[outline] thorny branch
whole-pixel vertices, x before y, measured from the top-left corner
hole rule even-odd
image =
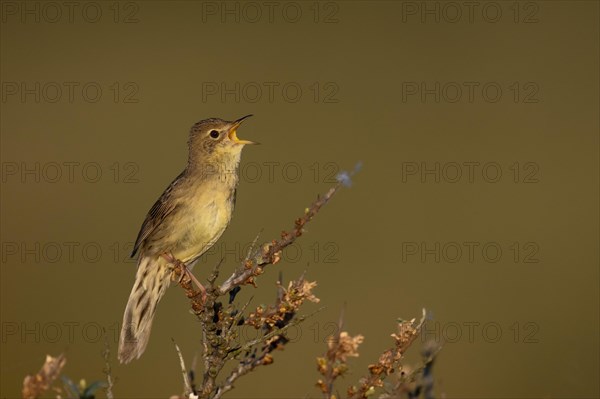
[[[322,206],[329,202],[333,195],[338,191],[342,184],[338,183],[322,197],[318,198],[310,207],[306,209],[304,215],[296,220],[293,228],[290,232],[283,231],[280,240],[274,240],[270,243],[265,244],[259,249],[255,251],[253,255],[245,261],[241,268],[235,271],[218,289],[218,293],[222,295],[239,286],[247,284],[254,284],[254,277],[263,273],[264,267],[270,264],[276,264],[281,258],[281,251],[292,243],[303,234],[305,225],[318,213]]]
[[[324,398],[328,399],[334,396],[334,383],[336,378],[344,374],[348,370],[345,363],[347,356],[358,356],[357,348],[360,343],[362,343],[363,337],[359,335],[353,338],[343,331],[344,321],[344,309],[342,309],[338,322],[335,336],[330,336],[328,340],[328,349],[325,355],[317,358],[318,372],[324,376],[324,380],[320,379],[317,381],[317,385],[324,395]]]
[[[400,363],[406,351],[420,333],[426,318],[426,311],[423,309],[422,319],[418,322],[414,319],[407,321],[400,321],[398,324],[398,333],[391,334],[395,342],[395,346],[387,350],[379,357],[378,362],[368,366],[369,371],[368,375],[360,379],[358,387],[353,386],[349,387],[347,392],[349,399],[359,399],[366,398],[372,394],[374,390],[383,386],[383,382],[386,377],[396,372],[402,367]]]
[[[175,261],[173,265],[173,278],[178,280],[190,301],[192,310],[199,320],[202,327],[204,367],[203,381],[198,392],[193,392],[200,398],[218,398],[233,388],[233,383],[239,378],[260,365],[267,365],[273,362],[271,352],[275,349],[282,348],[288,341],[285,335],[287,329],[303,321],[307,316],[297,316],[297,310],[305,300],[319,302],[310,291],[317,283],[307,282],[302,275],[298,280],[290,282],[286,290],[279,282],[280,294],[276,305],[266,309],[259,307],[245,319],[244,312],[249,303],[238,310],[233,301],[243,285],[252,285],[256,287],[256,278],[261,275],[267,265],[279,263],[282,251],[304,233],[304,228],[341,187],[347,183],[341,181],[315,200],[295,222],[292,230],[281,232],[281,238],[264,244],[257,248],[252,247],[243,263],[219,286],[216,282],[219,275],[221,263],[217,264],[208,280],[206,297],[203,301],[202,293],[194,288],[193,282],[182,263]],[[244,324],[253,326],[263,332],[259,338],[236,346],[237,327]],[[217,384],[217,378],[227,361],[241,356],[238,366],[223,382]],[[226,302],[221,298],[226,295],[230,296]]]
[[[322,307],[309,315],[296,318],[288,324],[265,335],[261,338],[246,343],[238,352],[246,351],[247,355],[240,361],[238,365],[217,389],[215,395],[211,398],[217,399],[227,392],[234,388],[234,382],[239,378],[253,370],[260,365],[269,365],[274,361],[270,353],[276,349],[282,349],[288,340],[282,335],[288,328],[296,325],[304,321],[309,317],[322,310]],[[251,353],[251,349],[255,344],[265,343],[258,355],[255,351]]]
[[[398,399],[406,396],[410,399],[417,399],[422,392],[425,399],[433,399],[433,378],[431,374],[434,359],[438,349],[435,344],[430,343],[423,349],[424,366],[410,373],[406,372],[401,363],[405,352],[419,335],[425,321],[425,309],[423,309],[423,316],[419,322],[414,319],[407,321],[401,319],[398,323],[398,333],[391,334],[395,342],[394,346],[383,353],[379,358],[377,363],[369,365],[369,374],[359,380],[358,386],[352,386],[347,389],[347,399],[363,399],[373,396],[378,388],[384,388],[384,393],[378,397],[382,399]],[[358,348],[365,338],[361,335],[352,337],[346,331],[342,331],[343,317],[340,317],[338,333],[329,339],[327,352],[322,356],[317,358],[317,369],[323,378],[318,380],[316,384],[323,394],[325,399],[335,399],[341,396],[334,392],[334,383],[337,378],[346,374],[349,369],[347,363],[347,358],[358,356]],[[398,380],[395,385],[384,383],[385,378],[392,375]]]
[[[421,353],[423,360],[423,365],[413,370],[407,369],[406,371],[402,369],[395,373],[396,381],[390,384],[386,384],[385,393],[379,396],[379,399],[397,399],[401,397],[406,397],[410,399],[418,398],[421,393],[423,394],[423,399],[434,399],[434,395],[433,391],[434,381],[432,370],[435,359],[441,348],[439,344],[434,341],[429,341],[424,344]]]
[[[316,384],[323,394],[325,399],[331,399],[336,398],[334,391],[334,383],[337,378],[344,375],[349,370],[346,362],[348,357],[358,357],[358,346],[363,342],[364,338],[361,334],[354,337],[350,336],[347,332],[342,330],[343,326],[343,312],[338,324],[337,335],[329,337],[328,344],[328,349],[324,356],[317,358],[317,369],[324,379],[319,379]]]
[[[324,196],[317,198],[310,207],[305,209],[304,215],[296,220],[294,226],[289,232],[283,231],[280,240],[276,240],[263,244],[260,248],[255,250],[252,255],[248,256],[241,266],[220,286],[214,284],[218,276],[222,261],[215,266],[212,274],[208,279],[209,283],[207,305],[210,298],[216,298],[236,290],[239,286],[250,284],[255,286],[255,277],[262,274],[265,266],[278,263],[281,258],[281,252],[303,234],[305,226],[333,196],[343,184],[338,183],[326,192]],[[199,297],[201,293],[194,289],[191,278],[186,274],[182,263],[176,262],[173,270],[174,278],[180,279],[180,283],[191,303],[194,312],[198,317],[205,309]],[[254,242],[258,239],[258,235]]]

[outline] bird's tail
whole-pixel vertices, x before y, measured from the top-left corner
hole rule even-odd
[[[119,344],[118,356],[120,363],[127,363],[136,358],[140,357],[146,348],[149,338],[153,319],[157,305],[164,294],[170,283],[171,271],[168,264],[162,257],[146,256],[142,254],[139,261],[135,282],[128,300],[124,315]]]

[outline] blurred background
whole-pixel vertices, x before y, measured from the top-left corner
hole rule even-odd
[[[444,344],[435,370],[437,394],[452,398],[597,398],[599,369],[598,132],[599,5],[586,1],[490,2],[351,1],[331,2],[31,2],[3,1],[1,35],[1,166],[1,397],[19,397],[23,376],[39,371],[46,354],[67,353],[66,375],[75,380],[103,380],[103,329],[111,348],[116,397],[131,398],[166,397],[181,392],[181,376],[171,337],[177,341],[189,365],[200,346],[200,329],[181,290],[172,287],[159,306],[148,348],[142,359],[121,367],[115,359],[120,321],[134,279],[135,261],[127,258],[144,216],[161,192],[186,165],[188,128],[199,119],[218,117],[231,120],[252,112],[255,116],[238,131],[240,137],[264,143],[244,150],[235,216],[227,232],[194,270],[202,279],[222,256],[225,271],[233,270],[260,228],[265,241],[278,237],[314,198],[334,184],[336,175],[362,161],[362,169],[308,227],[308,231],[259,282],[259,289],[243,288],[241,298],[255,295],[254,305],[273,302],[278,272],[288,281],[306,271],[322,304],[304,306],[307,314],[323,304],[328,308],[289,333],[295,343],[275,355],[275,363],[241,379],[229,398],[285,398],[318,397],[315,357],[321,355],[344,303],[347,331],[366,336],[358,358],[350,360],[352,371],[338,387],[343,393],[391,343],[397,318],[419,317],[424,306],[431,312],[424,338]],[[420,341],[408,356],[417,363]]]

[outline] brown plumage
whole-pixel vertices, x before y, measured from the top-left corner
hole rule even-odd
[[[189,149],[188,163],[185,169],[167,188],[149,211],[143,223],[134,246],[132,256],[138,255],[138,267],[135,281],[125,310],[120,338],[118,355],[120,362],[125,363],[141,356],[147,346],[156,307],[170,283],[172,267],[168,260],[168,254],[190,266],[218,240],[230,222],[235,202],[235,195],[238,182],[238,169],[243,145],[255,143],[237,139],[236,130],[249,115],[232,122],[212,118],[198,122],[191,129],[188,143]]]

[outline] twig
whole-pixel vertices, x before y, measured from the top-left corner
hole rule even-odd
[[[239,311],[233,318],[231,324],[230,324],[227,332],[229,333],[232,329],[238,325],[242,319],[245,311],[253,299],[255,297],[251,296],[248,300],[242,307]]]
[[[234,388],[234,382],[239,378],[248,373],[260,365],[264,364],[264,356],[252,360],[248,362],[240,362],[236,369],[234,369],[228,377],[223,385],[218,387],[215,394],[211,399],[219,399],[227,392]]]
[[[220,268],[224,260],[224,258],[221,258],[217,264],[215,266],[212,273],[207,279],[209,282],[212,288],[214,289],[214,283],[218,277],[220,272]]]
[[[376,364],[369,365],[369,375],[360,379],[360,383],[358,388],[352,387],[348,388],[348,399],[363,399],[371,395],[375,388],[383,385],[383,381],[388,375],[392,374],[395,368],[397,367],[405,352],[412,343],[419,335],[426,318],[426,310],[422,309],[422,319],[417,324],[414,318],[412,321],[404,321],[399,323],[399,330],[398,334],[391,334],[397,344],[383,353]]]
[[[223,384],[218,387],[215,394],[211,399],[219,399],[224,394],[234,388],[234,384],[236,380],[245,375],[260,365],[267,365],[273,362],[270,353],[275,348],[265,344],[272,338],[282,335],[287,329],[300,323],[324,309],[324,306],[307,315],[301,316],[294,319],[284,326],[268,333],[259,338],[250,341],[241,347],[234,351],[231,357],[235,357],[237,354],[248,351],[257,344],[264,343],[261,355],[257,357],[253,356],[249,356],[242,360],[226,379]]]
[[[263,230],[261,228],[255,237],[248,250],[246,256],[244,260],[244,264],[249,260],[251,255],[255,248],[259,238]]]
[[[416,398],[421,392],[423,395],[423,399],[434,399],[434,379],[432,373],[433,364],[442,347],[433,341],[429,341],[424,344],[422,350],[423,364],[413,369],[408,374],[400,371],[396,372],[399,380],[393,384],[390,389],[386,389],[386,394],[379,397],[388,399],[401,397]]]
[[[188,373],[189,378],[192,392],[193,394],[197,394],[196,393],[195,372],[197,364],[198,356],[198,352],[195,352],[192,363],[191,367]]]
[[[281,335],[291,327],[295,326],[301,323],[307,319],[320,312],[326,308],[322,307],[309,314],[297,317],[291,320],[289,323],[282,327],[274,330],[260,337],[247,342],[240,347],[233,350],[229,352],[226,359],[235,357],[240,353],[244,352],[250,349],[254,346],[261,343],[265,342],[277,336]]]
[[[254,284],[254,277],[262,274],[263,268],[269,264],[275,264],[281,259],[280,255],[282,250],[293,243],[304,231],[304,227],[332,197],[341,187],[341,182],[332,187],[324,196],[314,201],[310,207],[306,209],[304,215],[296,220],[294,228],[287,232],[282,232],[280,240],[274,240],[270,243],[255,251],[253,255],[245,261],[241,268],[235,271],[218,289],[218,295],[223,295],[232,289],[237,286],[248,284]]]
[[[174,345],[178,355],[182,372],[184,383],[184,397],[189,397],[193,392],[187,373],[184,360],[181,352],[180,349],[173,338],[172,337],[172,341]]]
[[[112,376],[112,372],[110,362],[110,347],[107,335],[105,329],[103,329],[104,335],[104,345],[103,356],[105,363],[105,367],[104,372],[106,376],[107,380],[107,386],[105,390],[107,399],[114,399],[113,388],[113,384],[114,384]]]
[[[204,360],[204,370],[208,370],[210,366],[208,355],[209,354],[209,350],[206,332],[205,331],[203,327],[202,332],[202,342],[203,356],[202,356]]]
[[[345,308],[343,306],[338,320],[338,325],[336,337],[330,337],[335,343],[335,347],[329,349],[326,355],[328,365],[325,378],[325,389],[324,396],[326,399],[330,399],[333,394],[334,383],[337,376],[338,375],[334,375],[334,369],[336,357],[336,353],[340,344],[341,338],[341,333],[343,328]]]

